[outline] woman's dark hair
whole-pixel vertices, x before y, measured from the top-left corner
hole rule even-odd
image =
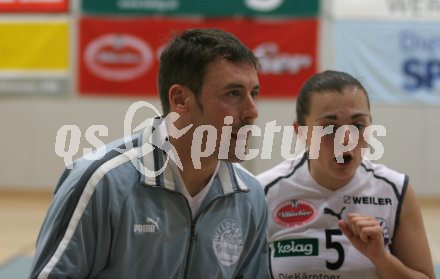
[[[324,92],[333,91],[342,93],[345,88],[350,87],[361,89],[367,97],[368,109],[370,109],[370,105],[369,98],[367,92],[359,80],[348,74],[344,72],[329,70],[325,71],[314,75],[309,79],[308,79],[302,87],[297,98],[296,105],[297,123],[302,126],[305,126],[305,120],[306,116],[310,113],[310,101],[312,94],[322,93]]]
[[[171,86],[175,84],[179,84],[187,86],[195,95],[198,102],[199,100],[200,91],[203,85],[205,75],[207,66],[218,58],[224,58],[232,62],[247,63],[253,65],[257,70],[259,66],[258,61],[254,54],[232,34],[221,30],[208,28],[206,29],[189,29],[178,35],[173,38],[163,51],[161,55],[157,82],[164,116],[170,112],[170,106],[168,97],[168,93]]]

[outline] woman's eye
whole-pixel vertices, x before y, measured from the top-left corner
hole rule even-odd
[[[354,126],[359,130],[361,130],[365,128],[366,127],[362,124],[355,124]]]
[[[337,128],[336,129],[335,125],[331,124],[326,124],[322,126],[323,130],[325,133],[325,135],[332,135],[336,132]]]

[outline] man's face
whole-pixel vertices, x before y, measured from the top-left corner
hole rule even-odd
[[[199,97],[199,101],[200,105],[192,106],[191,117],[192,122],[196,128],[201,125],[210,125],[216,129],[216,141],[207,141],[205,134],[202,142],[215,142],[215,150],[212,155],[219,159],[219,152],[221,158],[230,161],[240,161],[235,154],[236,145],[245,146],[245,141],[241,135],[237,141],[237,134],[243,125],[253,124],[258,115],[255,99],[259,92],[259,84],[257,72],[253,65],[242,63],[233,63],[223,58],[215,61],[208,65]],[[221,140],[222,130],[223,126],[231,126],[232,130],[229,148],[219,149]],[[222,145],[227,147],[224,139]],[[225,117],[229,117],[228,119],[225,125]],[[207,147],[202,145],[202,150]],[[198,101],[194,97],[194,102]]]

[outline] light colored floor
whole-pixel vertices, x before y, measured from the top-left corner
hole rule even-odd
[[[50,192],[32,191],[0,191],[0,265],[17,256],[26,255],[32,255],[34,252],[35,242],[41,225],[51,200],[51,196]]]
[[[19,191],[21,192],[0,190],[0,266],[4,263],[18,256],[28,255],[32,255],[34,251],[35,242],[46,212],[51,200],[51,192]],[[436,265],[440,264],[440,197],[431,199],[420,199],[425,224],[433,258]]]

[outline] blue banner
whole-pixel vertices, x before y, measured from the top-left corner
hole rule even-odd
[[[412,104],[416,103],[440,105],[440,23],[416,22],[380,22],[372,23],[348,21],[334,22],[334,43],[335,65],[336,69],[348,72],[361,80],[368,92],[372,102],[387,104]]]

